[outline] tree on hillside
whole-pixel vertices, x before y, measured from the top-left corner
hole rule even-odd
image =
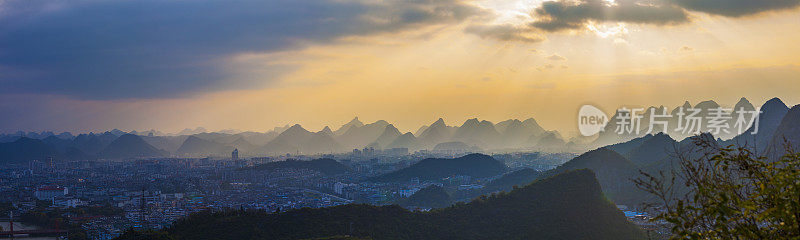
[[[639,188],[656,196],[658,200],[652,207],[657,207],[660,212],[654,220],[665,221],[671,224],[672,239],[800,239],[800,155],[786,145],[787,154],[778,159],[770,159],[756,155],[744,147],[721,147],[716,145],[716,140],[705,138],[696,138],[695,143],[702,152],[686,152],[676,155],[677,160],[675,168],[655,174],[641,173],[643,177],[633,180]]]

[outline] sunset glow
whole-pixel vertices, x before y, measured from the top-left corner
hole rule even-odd
[[[15,63],[6,56],[0,63],[0,82],[4,86],[0,110],[6,118],[0,126],[4,130],[104,131],[109,129],[177,131],[186,127],[264,131],[291,123],[299,123],[310,129],[340,125],[357,115],[368,122],[383,119],[393,122],[403,131],[412,131],[441,117],[449,124],[457,125],[469,118],[476,117],[496,122],[511,118],[536,118],[545,127],[569,133],[576,130],[572,115],[581,104],[589,102],[603,107],[609,112],[622,105],[650,106],[655,105],[677,106],[687,100],[693,102],[712,99],[730,105],[743,96],[758,104],[778,95],[788,103],[797,103],[800,77],[800,47],[795,43],[800,37],[800,13],[791,8],[766,11],[740,16],[686,10],[689,21],[651,24],[646,19],[624,20],[590,18],[580,27],[549,31],[534,27],[532,23],[547,17],[536,13],[543,1],[485,1],[457,2],[476,12],[458,19],[434,21],[369,31],[350,29],[322,40],[311,37],[287,37],[288,43],[276,48],[259,48],[257,43],[249,49],[213,51],[213,55],[192,57],[203,61],[183,64],[177,68],[163,64],[164,71],[182,71],[186,64],[202,64],[204,69],[216,69],[210,79],[188,85],[193,87],[167,93],[156,93],[171,79],[156,74],[145,84],[132,84],[119,95],[104,95],[78,90],[52,88],[42,84],[60,81],[58,74],[46,78],[30,77],[48,71],[33,64]],[[3,44],[16,44],[11,35],[27,25],[39,26],[38,20],[79,12],[89,4],[24,4],[2,2],[0,19],[8,23],[0,29]],[[376,14],[363,14],[360,18],[379,18],[386,15],[376,5],[395,3],[362,3],[376,8]],[[601,5],[611,8],[626,5],[629,1],[605,2]],[[457,3],[446,1],[438,7],[443,9]],[[116,73],[111,73],[106,81],[114,81]],[[80,85],[90,84],[79,80],[69,80]],[[37,13],[23,18],[26,10]],[[180,49],[180,45],[166,46],[161,47]],[[419,6],[421,10],[436,6]],[[380,22],[392,19],[373,19]]]

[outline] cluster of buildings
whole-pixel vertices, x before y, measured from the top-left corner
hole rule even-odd
[[[378,149],[377,150],[373,147],[366,147],[362,149],[353,149],[351,156],[356,157],[369,157],[382,156],[380,155],[387,156],[403,156],[409,154],[409,148],[400,148]]]
[[[363,180],[371,177],[405,168],[426,157],[441,157],[430,153],[408,154],[408,149],[392,149],[379,151],[372,148],[366,148],[346,154],[319,156],[283,156],[275,158],[239,158],[238,151],[233,151],[230,158],[224,159],[196,158],[168,158],[125,161],[36,162],[27,167],[10,167],[0,168],[0,203],[11,203],[17,216],[33,211],[59,211],[71,224],[79,224],[92,239],[112,239],[130,228],[165,228],[176,220],[199,211],[221,209],[264,209],[268,211],[283,211],[306,207],[318,208],[353,203],[365,203],[379,205],[394,203],[401,198],[405,198],[430,185],[437,185],[464,190],[481,188],[480,179],[473,179],[467,176],[454,176],[434,181],[421,181],[417,179],[401,183],[375,183]],[[328,175],[310,169],[275,169],[268,171],[246,170],[253,166],[286,159],[308,160],[322,157],[333,158],[352,170],[345,174]],[[69,211],[69,209],[97,209],[108,209],[108,211]],[[507,161],[523,161],[518,157],[510,156]]]

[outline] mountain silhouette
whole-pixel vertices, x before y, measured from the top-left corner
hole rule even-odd
[[[500,191],[509,191],[515,186],[521,187],[531,183],[532,182],[543,177],[545,173],[528,168],[524,168],[522,169],[507,173],[498,178],[487,183],[482,191],[488,193]]]
[[[736,103],[732,109],[731,115],[731,119],[729,119],[727,123],[729,127],[729,132],[721,132],[717,137],[724,139],[731,139],[739,135],[739,129],[737,126],[737,120],[739,116],[738,111],[753,112],[755,108],[750,101],[743,97]],[[747,130],[749,126],[742,126],[742,133]],[[749,114],[745,114],[745,116],[749,116]]]
[[[670,153],[675,150],[676,141],[666,134],[659,132],[659,133],[643,141],[640,145],[624,155],[637,166],[644,166],[652,164],[669,157]]]
[[[642,116],[638,129],[639,134],[634,136],[639,136],[647,134],[653,134],[661,132],[665,132],[666,130],[662,124],[658,124],[659,121],[668,121],[670,118],[656,118],[657,116],[666,114],[670,111],[666,107],[662,106],[657,107],[651,106],[647,108],[644,108],[643,112],[639,113]],[[652,130],[651,128],[651,116],[653,120]]]
[[[269,131],[264,133],[258,132],[245,132],[237,134],[239,136],[249,143],[250,143],[256,146],[264,146],[270,141],[274,139],[281,133],[291,127],[287,126],[281,129],[275,128],[275,130]]]
[[[546,131],[538,124],[538,122],[533,118],[529,118],[523,121],[523,126],[533,131],[534,135],[537,135],[542,133]]]
[[[564,138],[556,131],[546,131],[532,118],[521,121],[517,119],[509,119],[496,124],[475,118],[469,119],[458,127],[447,126],[441,117],[428,126],[421,126],[416,134],[402,134],[394,125],[382,120],[365,125],[356,117],[335,131],[326,126],[317,135],[297,124],[277,127],[267,132],[243,132],[226,130],[213,132],[200,128],[183,131],[186,135],[156,135],[156,129],[131,133],[146,134],[140,137],[149,145],[176,155],[193,156],[227,156],[232,148],[239,148],[240,154],[253,156],[262,155],[341,153],[346,153],[356,148],[371,147],[378,149],[407,148],[412,152],[422,150],[443,150],[446,143],[461,142],[469,146],[467,151],[509,152],[518,150],[553,152],[582,152],[588,149],[606,146],[629,158],[637,165],[646,164],[628,153],[648,138],[646,134],[652,112],[640,111],[643,115],[638,132],[620,134],[616,132],[618,125],[613,116],[598,136]],[[94,133],[80,134],[76,136],[66,132],[57,135],[51,131],[33,132],[18,132],[10,134],[0,134],[0,142],[13,142],[22,136],[41,140],[61,155],[69,149],[73,157],[79,158],[96,156],[112,142],[125,133],[117,129],[98,134]],[[763,104],[758,125],[752,126],[743,134],[736,136],[732,133],[721,132],[714,137],[729,139],[723,144],[746,145],[761,155],[773,141],[775,132],[789,108],[780,99],[774,98]],[[687,133],[676,131],[679,107],[689,108],[693,105],[686,101],[683,105],[670,111],[674,116],[668,119],[668,129],[664,130],[660,125],[655,125],[653,135],[662,132],[676,140],[692,136],[695,132]],[[703,101],[693,106],[704,111],[699,117],[709,117],[709,109],[720,107],[715,101]],[[751,102],[741,97],[734,107],[734,111],[742,109],[748,111],[754,109]],[[668,109],[662,106],[644,108],[660,114]],[[726,122],[735,133],[736,117],[735,111],[733,118]],[[707,125],[702,130],[711,130]],[[658,161],[650,158],[647,162]]]
[[[720,105],[714,101],[712,100],[709,100],[701,102],[694,106],[695,109],[700,109],[700,113],[697,116],[703,119],[708,119],[711,115],[712,117],[711,109],[715,109],[720,107]],[[707,124],[703,124],[700,128],[700,132],[708,132],[712,131],[712,128]]]
[[[726,142],[726,144],[732,144],[749,148],[760,154],[765,152],[767,148],[773,140],[776,131],[790,109],[778,98],[772,98],[762,105],[758,119],[758,125],[751,126],[743,133]]]
[[[787,154],[787,147],[795,151],[800,150],[800,105],[795,105],[787,112],[778,126],[773,135],[773,138],[767,148],[766,156],[777,159]]]
[[[305,153],[331,153],[342,152],[346,149],[340,144],[329,134],[325,132],[321,131],[320,132],[314,133],[310,139],[305,143],[301,145],[301,151]]]
[[[397,171],[371,178],[370,181],[381,182],[400,182],[409,181],[413,178],[418,178],[421,180],[434,180],[457,175],[469,176],[478,178],[495,176],[501,174],[506,170],[506,166],[502,163],[487,155],[479,154],[471,154],[461,157],[452,159],[432,158],[424,159],[406,168],[401,169]]]
[[[198,157],[205,156],[227,156],[235,149],[232,147],[223,145],[219,143],[206,140],[193,135],[186,138],[186,139],[181,146],[177,149],[176,153],[177,155]]]
[[[305,129],[299,124],[296,124],[291,127],[280,134],[274,139],[267,143],[264,148],[267,153],[279,154],[290,153],[294,154],[300,150],[300,146],[306,143],[311,139],[313,134]]]
[[[699,133],[716,131],[709,125],[708,120],[714,117],[714,109],[720,108],[719,104],[712,100],[699,102],[693,106],[687,101],[668,112],[671,117],[667,118],[659,116],[669,109],[662,106],[644,108],[640,113],[641,117],[638,128],[631,128],[629,120],[626,125],[620,125],[618,120],[621,114],[618,109],[593,143],[588,146],[596,148],[622,143],[651,134],[656,134],[660,132],[664,132],[674,139],[684,139]],[[770,141],[774,130],[788,109],[778,98],[773,98],[763,105],[760,119],[767,120],[759,125],[759,133],[754,136],[737,135],[739,130],[736,125],[738,118],[737,110],[752,111],[755,107],[745,98],[741,98],[731,109],[721,108],[729,114],[730,119],[722,121],[722,127],[715,137],[723,139],[732,139],[727,143],[736,144],[746,144],[751,147],[757,145],[760,153]],[[687,128],[691,108],[700,110],[698,114],[694,116],[701,119],[700,127],[693,126]],[[663,129],[662,124],[653,123],[653,129],[650,133],[650,117],[654,114],[649,111],[655,110],[654,121],[667,121],[667,129]],[[754,126],[752,126],[746,132],[753,132]],[[767,129],[762,133],[761,128]],[[729,127],[724,127],[725,123]]]
[[[683,139],[687,137],[694,135],[690,133],[685,133],[681,130],[677,129],[679,125],[679,120],[681,122],[680,126],[684,126],[686,121],[685,116],[689,112],[686,110],[693,107],[689,101],[685,101],[682,105],[677,107],[673,109],[670,113],[672,117],[668,121],[668,125],[669,129],[667,132],[669,135],[677,139]],[[683,120],[679,115],[681,110],[684,115]]]
[[[176,134],[179,135],[193,135],[202,133],[206,133],[208,131],[204,128],[202,127],[198,127],[194,129],[186,128]]]
[[[81,134],[76,137],[72,142],[72,146],[86,153],[91,154],[97,154],[109,144],[113,139],[109,140],[105,139],[106,138],[102,139],[93,133],[87,134]]]
[[[607,197],[615,202],[624,204],[631,203],[638,203],[636,197],[638,197],[641,191],[637,190],[634,184],[630,179],[638,176],[638,170],[636,165],[615,151],[605,148],[599,148],[585,153],[544,174],[544,176],[549,176],[573,170],[582,169],[590,169],[595,173],[600,184]]]
[[[396,138],[396,139],[386,146],[387,149],[396,148],[407,148],[411,150],[418,149],[416,137],[410,132],[408,132]]]
[[[452,134],[450,130],[442,118],[440,118],[432,124],[423,131],[417,138],[419,147],[427,149],[432,149],[436,144],[441,143],[447,141],[451,138]]]
[[[592,147],[601,147],[618,143],[625,142],[640,137],[639,135],[634,133],[634,131],[629,132],[624,130],[629,126],[622,125],[617,121],[621,116],[623,114],[620,110],[616,110],[614,114],[609,118],[607,123],[603,130],[599,133],[597,138],[592,145]]]
[[[539,136],[531,136],[528,141],[528,146],[534,146],[534,150],[535,149],[542,151],[553,152],[558,152],[566,150],[566,143],[562,137],[555,131],[550,131],[546,132]]]
[[[326,126],[319,132],[332,136],[334,136],[334,134],[330,127]]]
[[[423,132],[429,127],[428,125],[424,125],[420,127],[413,133],[414,135],[415,136],[420,136],[422,133]]]
[[[521,121],[516,119],[506,120],[495,125],[495,127],[501,134],[501,141],[503,148],[523,148],[530,147],[526,142],[532,137],[536,138],[545,132],[536,122],[533,118],[531,118],[524,121]]]
[[[4,143],[0,143],[0,164],[17,163],[26,163],[32,160],[36,160],[44,162],[48,160],[48,158],[53,158],[57,157],[58,153],[55,149],[49,146],[41,140],[24,137],[20,137],[16,141]]]
[[[176,153],[178,149],[182,146],[184,142],[189,136],[143,136],[139,135],[144,141],[153,146],[159,149],[165,150],[172,153]]]
[[[64,152],[67,148],[72,147],[72,141],[67,139],[63,139],[58,137],[54,135],[41,139],[41,141],[60,152]]]
[[[645,141],[653,137],[652,133],[644,136],[636,138],[633,139],[625,142],[615,143],[617,144],[610,145],[603,147],[614,151],[624,156],[625,155],[637,148]]]
[[[458,127],[452,137],[452,140],[458,141],[483,148],[493,148],[498,145],[501,139],[501,135],[497,131],[492,123],[488,121],[480,121],[476,118],[466,120],[460,127]]]
[[[340,135],[335,138],[341,144],[350,149],[361,148],[365,147],[376,140],[385,130],[389,123],[383,120],[379,120],[379,121],[361,126],[352,125],[347,131]]]
[[[113,141],[100,152],[99,156],[103,158],[116,159],[141,158],[168,156],[167,152],[156,148],[146,142],[139,136],[131,134],[124,134]]]
[[[356,117],[350,121],[342,126],[334,132],[334,136],[337,136],[341,135],[350,130],[350,128],[355,127],[360,127],[365,125],[357,118],[359,117]]]
[[[384,149],[392,143],[399,137],[402,135],[398,129],[391,124],[390,124],[385,127],[385,128],[382,134],[370,144],[368,145],[377,149]]]
[[[253,144],[248,141],[243,137],[239,137],[238,139],[227,145],[229,146],[239,150],[240,153],[258,153],[259,149],[258,148],[260,147]]]

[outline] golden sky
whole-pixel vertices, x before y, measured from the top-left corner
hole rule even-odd
[[[211,130],[232,129],[262,131],[297,122],[313,132],[327,125],[335,129],[357,115],[364,122],[387,120],[403,131],[413,131],[442,117],[450,125],[458,125],[472,117],[497,122],[511,118],[535,118],[544,128],[558,130],[568,135],[575,132],[577,109],[584,104],[593,104],[610,113],[620,106],[677,106],[686,101],[714,100],[725,106],[731,106],[744,96],[757,106],[774,97],[779,97],[790,106],[800,102],[800,14],[792,7],[741,15],[686,9],[689,21],[677,23],[650,23],[637,20],[589,19],[577,27],[552,31],[530,26],[543,17],[534,13],[542,1],[485,1],[463,2],[489,13],[459,21],[445,21],[394,30],[336,36],[326,41],[299,39],[292,43],[298,46],[258,51],[239,51],[213,59],[213,65],[225,72],[214,84],[222,86],[247,82],[249,86],[235,88],[211,87],[185,94],[116,98],[85,98],[62,93],[38,92],[4,93],[0,107],[8,121],[0,126],[0,130],[104,131],[109,129],[140,130],[154,129],[169,132],[201,126]],[[494,32],[486,26],[503,26],[512,32]]]

